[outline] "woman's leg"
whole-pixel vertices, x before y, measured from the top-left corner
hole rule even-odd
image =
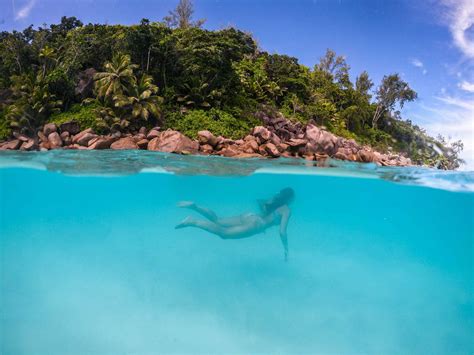
[[[213,222],[202,220],[196,220],[191,217],[187,217],[179,224],[174,228],[177,229],[188,227],[194,227],[207,231],[216,235],[224,239],[226,239],[225,237],[226,233],[225,232],[225,228]]]
[[[224,227],[231,226],[235,226],[241,224],[241,216],[237,216],[220,218],[217,215],[213,210],[200,206],[195,203],[191,201],[183,201],[178,203],[178,207],[185,208],[192,210],[200,214],[212,222]]]
[[[196,220],[191,217],[187,217],[179,224],[174,229],[179,229],[187,227],[193,227],[201,229],[216,235],[223,239],[238,239],[247,238],[262,231],[262,230],[253,228],[253,225],[243,224],[237,226],[225,227],[227,226],[222,226],[216,223],[204,220]]]
[[[189,201],[183,201],[178,203],[178,206],[182,208],[187,208],[197,212],[206,218],[215,223],[217,223],[218,219],[218,217],[216,213],[210,209],[200,206],[199,207],[196,203]]]

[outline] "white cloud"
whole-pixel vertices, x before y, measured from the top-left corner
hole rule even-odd
[[[469,82],[465,80],[458,84],[459,88],[465,91],[469,92],[474,93],[474,82]]]
[[[474,0],[443,0],[443,4],[448,7],[448,17],[449,27],[455,44],[463,53],[467,58],[474,58],[474,40],[469,35],[469,31],[472,31],[474,24]]]
[[[448,96],[445,96],[441,97],[437,97],[437,99],[449,105],[450,105],[467,110],[473,114],[471,117],[470,115],[471,121],[474,117],[474,101],[470,100],[466,100],[455,97]]]
[[[428,112],[430,117],[430,122],[423,122],[423,126],[430,135],[436,136],[440,134],[452,140],[456,140],[460,139],[464,144],[464,149],[460,156],[466,161],[466,165],[461,168],[474,171],[474,100],[470,97],[458,97],[443,95],[434,99],[438,100],[431,106],[422,105],[422,109]],[[417,115],[422,121],[423,118]]]
[[[421,69],[422,70],[422,74],[425,75],[427,74],[427,70],[424,66],[424,63],[420,60],[416,58],[415,58],[411,60],[411,64],[416,67]]]
[[[419,59],[415,58],[411,61],[412,65],[414,65],[416,67],[423,68],[424,65]]]
[[[15,16],[15,20],[19,20],[27,18],[32,10],[36,3],[36,0],[29,0],[16,12]]]

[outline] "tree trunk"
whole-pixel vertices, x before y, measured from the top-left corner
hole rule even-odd
[[[146,71],[147,73],[148,74],[150,62],[151,46],[150,46],[148,50],[147,61]]]
[[[372,121],[372,126],[373,128],[377,128],[377,123],[381,116],[383,112],[383,107],[380,105],[378,105],[375,113],[374,114]]]
[[[16,57],[15,59],[19,68],[20,75],[21,73],[22,75],[22,69],[21,62],[19,58],[20,57]]]

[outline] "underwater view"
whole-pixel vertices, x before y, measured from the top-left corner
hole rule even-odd
[[[167,354],[358,355],[474,355],[474,0],[249,0],[0,0],[0,355],[156,355]]]
[[[1,152],[0,161],[0,354],[151,354],[155,353],[380,354],[469,354],[473,352],[473,259],[474,173],[441,171],[417,167],[401,168],[331,161],[322,166],[296,159],[271,160],[189,156],[137,151],[57,151],[41,152]],[[223,225],[220,236],[196,227],[205,227],[215,218],[239,216],[239,226],[257,226],[256,234],[247,239]],[[261,224],[269,202],[279,200],[289,212],[285,229],[275,223]],[[283,200],[283,189],[293,190],[291,198]],[[286,259],[282,234],[287,236],[288,254]]]

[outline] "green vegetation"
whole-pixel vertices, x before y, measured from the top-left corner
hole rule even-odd
[[[8,138],[11,134],[11,130],[6,119],[4,117],[4,113],[2,112],[0,112],[0,140],[4,140]]]
[[[96,131],[100,133],[102,128],[98,119],[96,111],[100,106],[96,104],[92,103],[90,104],[76,104],[72,105],[70,109],[64,112],[56,114],[51,116],[49,122],[55,123],[59,125],[67,122],[74,121],[78,122],[82,130],[88,128],[92,128]]]
[[[238,139],[243,137],[248,134],[253,127],[258,124],[258,120],[254,119],[236,118],[229,113],[218,109],[213,108],[206,111],[201,109],[199,110],[190,110],[184,114],[180,113],[172,113],[167,117],[165,126],[179,131],[188,136],[193,138],[197,138],[197,132],[205,128],[217,136],[220,135],[227,138]]]
[[[121,131],[131,129],[138,129],[142,126],[147,124],[148,120],[154,118],[159,120],[162,98],[157,96],[158,88],[153,82],[153,77],[143,73],[139,81],[133,71],[139,67],[131,63],[131,59],[129,55],[123,54],[116,54],[111,61],[105,63],[105,72],[100,72],[95,74],[96,99],[88,100],[84,100],[87,102],[95,102],[99,105],[95,111],[98,117],[99,126],[104,130],[108,129]]]
[[[62,17],[60,24],[35,29],[31,26],[21,32],[0,32],[0,140],[16,131],[33,135],[40,126],[49,121],[62,122],[75,118],[83,128],[92,127],[101,132],[118,130],[135,132],[141,127],[158,125],[177,129],[190,136],[203,129],[231,138],[241,138],[259,121],[253,117],[262,109],[280,110],[287,118],[305,123],[313,121],[337,134],[385,151],[404,152],[416,162],[451,168],[459,167],[461,160],[457,157],[463,145],[459,142],[449,144],[441,137],[429,137],[424,130],[401,117],[398,110],[417,97],[416,92],[395,73],[386,75],[376,89],[367,72],[362,72],[353,83],[350,77],[350,68],[343,57],[329,49],[313,68],[299,64],[297,58],[260,51],[252,36],[234,28],[212,31],[202,29],[203,20],[193,21],[191,0],[181,0],[177,8],[160,23],[143,19],[140,24],[131,26],[90,24],[84,25],[78,19]],[[79,77],[91,68],[95,69],[93,90],[78,90]]]

